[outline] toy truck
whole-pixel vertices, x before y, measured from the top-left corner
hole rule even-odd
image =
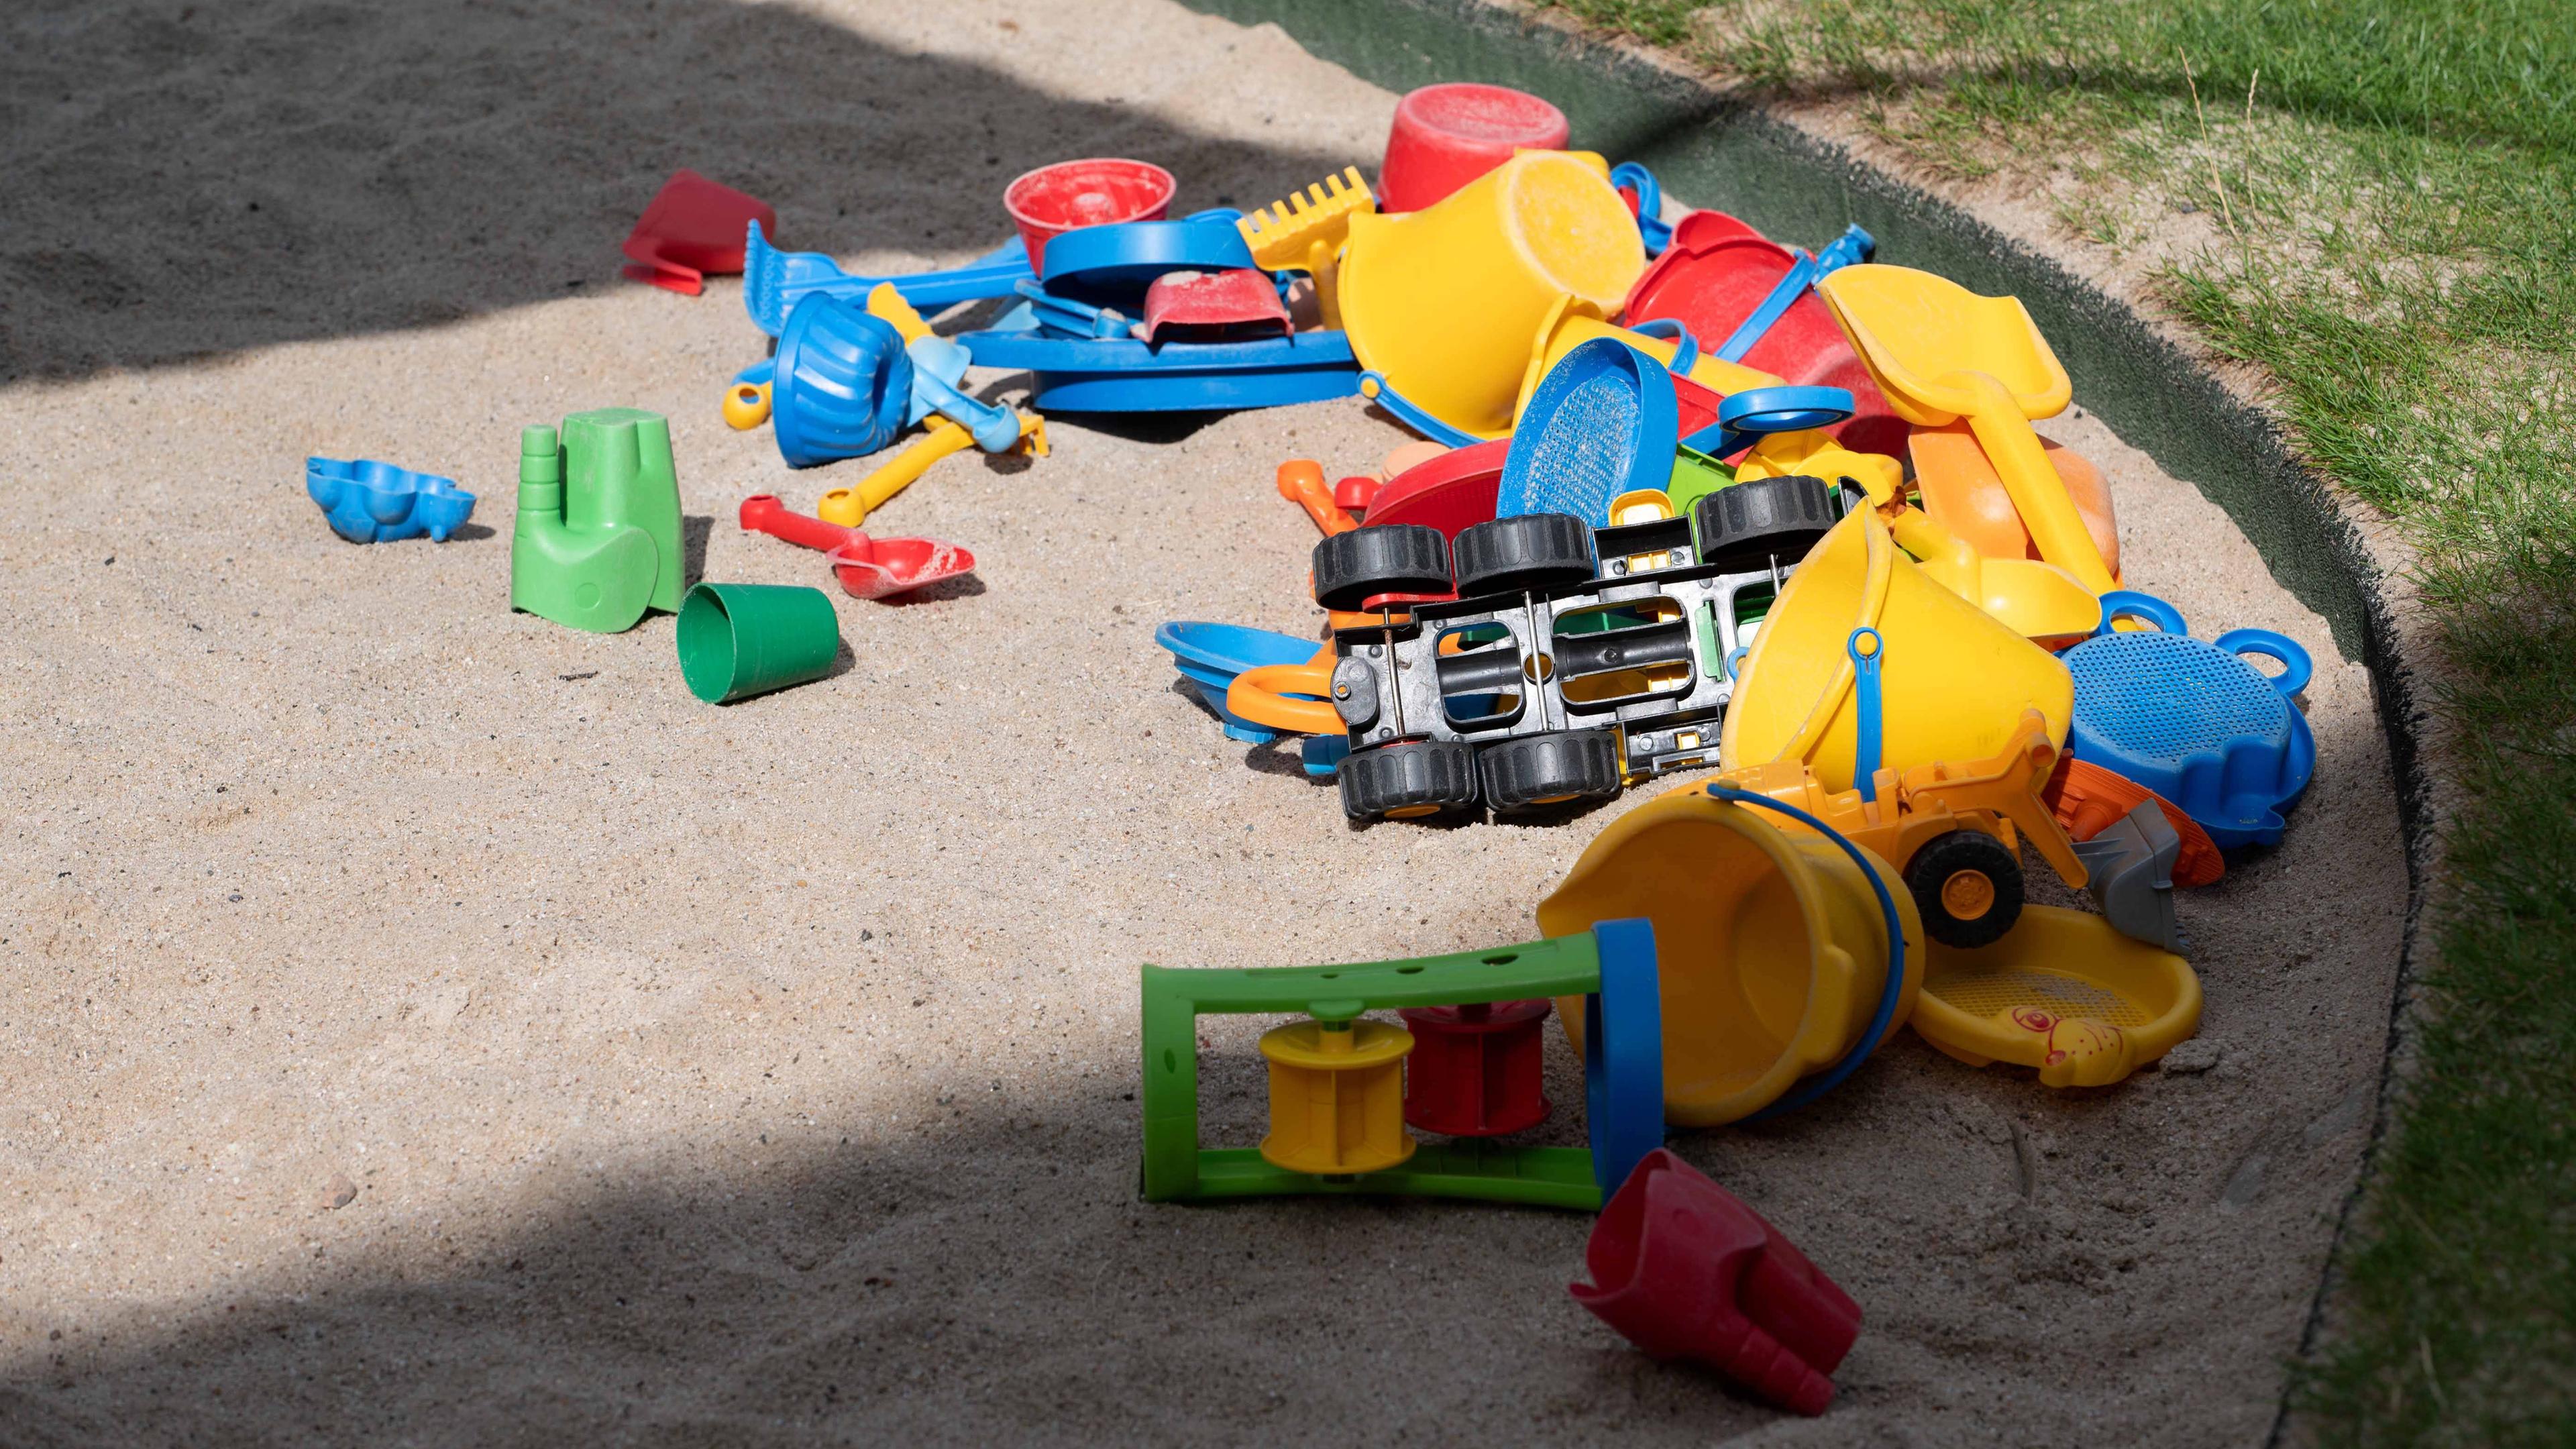
[[[1420,818],[1482,805],[1510,814],[1614,795],[1624,786],[1667,772],[1715,763],[1721,714],[1733,691],[1735,667],[1790,570],[1836,521],[1835,494],[1821,478],[1799,475],[1743,481],[1695,500],[1688,516],[1596,528],[1574,515],[1539,513],[1493,519],[1460,530],[1453,546],[1436,527],[1376,525],[1328,536],[1313,551],[1314,597],[1328,610],[1377,612],[1376,622],[1334,632],[1329,702],[1347,732],[1350,752],[1337,771],[1344,810],[1351,819]]]

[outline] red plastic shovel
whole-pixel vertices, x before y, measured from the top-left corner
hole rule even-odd
[[[972,571],[976,564],[972,554],[960,546],[926,538],[871,538],[866,533],[791,511],[775,495],[755,495],[742,501],[739,524],[747,531],[759,531],[793,544],[825,552],[844,590],[855,598],[876,599],[899,594]]]
[[[748,223],[757,219],[766,233],[776,231],[776,215],[770,205],[684,168],[674,174],[648,206],[622,248],[631,263],[623,269],[626,277],[687,295],[701,294],[704,275],[738,273],[744,270]]]
[[[1586,1266],[1594,1282],[1569,1285],[1575,1299],[1653,1358],[1700,1362],[1770,1403],[1810,1416],[1823,1413],[1835,1394],[1830,1376],[1857,1338],[1862,1316],[1860,1307],[1756,1212],[1664,1148],[1643,1158],[1603,1210],[1586,1245]]]

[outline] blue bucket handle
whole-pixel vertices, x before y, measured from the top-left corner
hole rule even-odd
[[[2141,618],[2154,625],[2162,632],[2188,637],[2188,630],[2182,615],[2173,605],[2155,596],[2138,591],[2114,590],[2099,596],[2102,610],[2095,634],[2100,635],[2110,634],[2117,619],[2123,617]]]
[[[1701,349],[1696,339],[1678,318],[1656,318],[1632,324],[1630,330],[1644,336],[1663,338],[1668,337],[1677,342],[1675,355],[1667,369],[1676,374],[1688,374],[1698,359]]]
[[[2284,665],[2283,673],[2268,680],[2283,697],[2296,695],[2313,678],[2312,658],[2300,644],[2277,632],[2253,628],[2242,628],[2224,633],[2212,641],[2214,647],[2233,655],[2253,654],[2270,658]]]
[[[1609,179],[1613,187],[1634,190],[1638,200],[1637,220],[1645,252],[1650,258],[1660,256],[1669,246],[1673,228],[1661,219],[1662,191],[1658,178],[1642,164],[1625,161],[1612,169]]]
[[[1847,637],[1846,650],[1855,670],[1856,732],[1853,770],[1857,789],[1864,803],[1876,801],[1874,777],[1880,768],[1883,734],[1881,671],[1885,647],[1883,638],[1876,629],[1865,625],[1856,629]]]
[[[1901,919],[1889,890],[1862,851],[1840,832],[1807,811],[1766,796],[1719,782],[1704,787],[1710,797],[1737,804],[1764,808],[1783,814],[1819,832],[1847,854],[1873,889],[1880,906],[1889,945],[1887,982],[1868,1027],[1852,1048],[1828,1068],[1801,1081],[1773,1103],[1743,1119],[1754,1123],[1802,1107],[1841,1083],[1873,1052],[1890,1030],[1904,984],[1906,943]]]

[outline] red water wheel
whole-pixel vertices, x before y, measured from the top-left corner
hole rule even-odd
[[[1401,1014],[1416,1043],[1408,1063],[1404,1121],[1415,1129],[1452,1136],[1477,1137],[1504,1135],[1533,1126],[1546,1119],[1550,1107],[1543,1094],[1543,1049],[1541,1028],[1552,1006],[1544,999],[1405,1009]]]

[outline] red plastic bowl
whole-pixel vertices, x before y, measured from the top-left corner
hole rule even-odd
[[[1041,269],[1045,243],[1063,232],[1086,226],[1163,219],[1176,192],[1176,180],[1168,171],[1151,163],[1117,158],[1090,158],[1052,164],[1020,175],[1006,187],[1003,202],[1028,252],[1033,270]]]
[[[1622,314],[1630,325],[1649,319],[1678,319],[1704,346],[1717,347],[1759,306],[1795,263],[1791,252],[1720,213],[1694,213],[1677,228],[1673,244],[1648,269],[1630,293]],[[1811,290],[1800,297],[1741,359],[1744,365],[1778,375],[1791,384],[1843,387],[1855,394],[1855,416],[1826,430],[1847,448],[1902,457],[1908,430],[1886,403],[1821,298]],[[1713,220],[1693,226],[1700,216]]]
[[[1508,160],[1519,149],[1563,150],[1569,142],[1570,126],[1562,110],[1541,98],[1504,87],[1477,83],[1445,83],[1413,90],[1399,101],[1379,178],[1378,205],[1382,213],[1410,212],[1428,207]]]

